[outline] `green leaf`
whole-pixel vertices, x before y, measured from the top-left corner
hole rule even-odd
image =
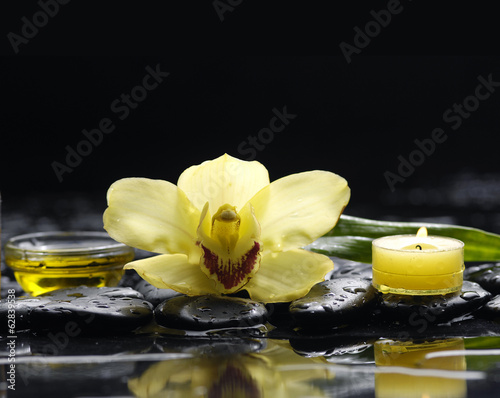
[[[480,337],[468,338],[464,340],[464,345],[466,349],[496,349],[500,348],[500,336],[482,336]]]
[[[464,260],[469,262],[474,261],[500,261],[500,235],[487,232],[474,228],[436,223],[396,222],[380,221],[361,218],[346,215],[342,215],[335,228],[309,246],[308,249],[328,255],[363,262],[371,263],[371,241],[376,238],[393,235],[406,234],[415,234],[421,226],[425,226],[428,230],[429,235],[445,236],[455,238],[464,242]]]
[[[331,256],[362,262],[371,263],[372,238],[357,236],[325,236],[318,239],[306,247],[306,249],[319,253]]]

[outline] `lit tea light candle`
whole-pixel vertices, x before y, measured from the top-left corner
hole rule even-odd
[[[414,295],[428,295],[445,294],[458,291],[462,288],[463,278],[464,260],[463,253],[464,243],[456,239],[438,236],[428,236],[426,227],[421,227],[416,235],[396,235],[376,239],[372,242],[373,286],[383,293],[390,293]]]

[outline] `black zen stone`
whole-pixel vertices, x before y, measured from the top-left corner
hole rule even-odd
[[[382,315],[402,323],[406,323],[416,326],[422,323],[439,323],[450,320],[454,318],[472,313],[483,305],[491,298],[491,294],[476,283],[464,280],[462,289],[460,292],[443,295],[413,296],[409,295],[383,294],[380,305]]]
[[[500,294],[500,263],[492,264],[484,264],[477,266],[472,267],[468,269],[466,275],[466,279],[480,284],[484,289],[488,291],[494,295]]]
[[[296,323],[304,328],[317,327],[321,328],[341,326],[359,321],[363,321],[365,314],[372,308],[376,301],[377,293],[369,280],[358,278],[340,278],[326,281],[316,284],[307,295],[300,299],[293,301],[290,305],[289,310]]]
[[[359,278],[371,280],[372,278],[372,264],[344,260],[342,259],[334,259],[334,263],[335,267],[331,279],[344,278]]]
[[[497,295],[492,299],[482,308],[482,312],[485,317],[494,318],[492,319],[500,320],[500,295]]]
[[[33,331],[50,330],[64,330],[71,336],[84,332],[105,334],[109,332],[130,331],[152,320],[152,305],[143,299],[141,294],[129,288],[119,288],[103,287],[99,288],[82,286],[77,288],[57,290],[35,298],[20,297],[15,300],[16,318],[16,329],[29,329]],[[0,315],[4,312],[5,303],[3,299],[0,305]]]
[[[0,292],[2,300],[3,299],[5,298],[9,295],[14,291],[14,296],[20,296],[24,294],[24,291],[16,280],[11,278],[2,276],[1,279],[0,284],[2,288]]]
[[[204,330],[228,328],[241,327],[249,327],[265,323],[267,319],[267,311],[264,305],[260,303],[246,299],[233,297],[225,297],[207,295],[193,297],[183,296],[175,297],[164,302],[157,306],[154,312],[156,321],[160,325],[170,328],[192,330]]]
[[[174,297],[182,295],[182,294],[171,289],[161,289],[154,286],[142,279],[134,288],[134,289],[143,294],[145,300],[151,303],[155,307],[164,301]]]
[[[0,319],[5,320],[5,322],[0,322],[0,332],[6,331],[8,327],[7,318],[8,320],[9,309],[15,311],[15,329],[14,333],[18,331],[29,330],[31,325],[30,320],[30,313],[33,308],[43,306],[50,303],[50,299],[43,297],[31,297],[21,296],[12,301],[5,299],[0,300]]]

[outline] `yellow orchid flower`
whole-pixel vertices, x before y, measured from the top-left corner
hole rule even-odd
[[[111,237],[130,246],[161,254],[156,256],[128,263],[124,269],[134,269],[143,278],[158,288],[169,288],[191,296],[206,294],[229,294],[245,288],[253,300],[265,302],[287,302],[303,296],[333,268],[333,264],[327,256],[300,249],[332,229],[350,199],[350,190],[345,179],[333,173],[325,171],[312,171],[289,175],[270,183],[267,169],[257,161],[242,161],[226,154],[218,158],[186,169],[179,178],[177,186],[167,181],[142,178],[124,178],[112,184],[107,193],[108,207],[104,214],[104,227]]]

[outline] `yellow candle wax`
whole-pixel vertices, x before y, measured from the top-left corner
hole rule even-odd
[[[460,290],[463,282],[463,271],[464,267],[463,252],[464,243],[452,238],[437,236],[427,236],[426,228],[421,228],[418,235],[401,235],[391,236],[375,239],[372,244],[373,286],[383,293],[390,293],[416,295],[446,294]]]

